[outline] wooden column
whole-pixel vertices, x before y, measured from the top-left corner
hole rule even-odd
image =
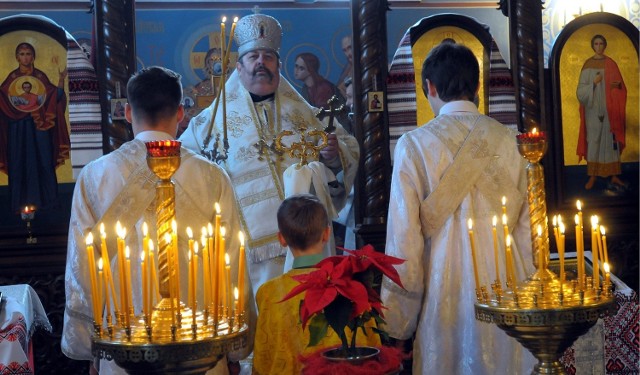
[[[103,109],[102,113],[103,135],[103,153],[108,153],[116,149],[123,143],[134,138],[130,124],[123,120],[112,120],[109,112],[111,99],[117,98],[117,89],[120,88],[121,97],[126,97],[126,85],[129,78],[136,70],[135,31],[135,0],[95,0],[94,16],[96,39],[96,44],[94,53],[96,57],[96,72],[99,78],[100,96],[100,101]]]
[[[389,152],[388,119],[386,108],[386,91],[383,97],[384,112],[368,112],[368,91],[385,91],[387,75],[387,33],[386,20],[387,2],[378,0],[353,0],[352,5],[354,73],[354,105],[355,135],[361,147],[361,154],[354,199],[357,241],[358,247],[368,243],[373,245],[378,251],[384,251],[386,235],[386,223],[388,207],[391,165]]]
[[[537,0],[502,0],[499,5],[504,15],[509,17],[510,54],[511,68],[515,86],[517,91],[516,100],[516,108],[520,116],[518,120],[518,130],[523,131],[529,131],[535,127],[539,130],[546,130],[546,120],[542,115],[545,111],[545,102],[543,96],[545,92],[544,77],[544,65],[542,23],[542,3]]]

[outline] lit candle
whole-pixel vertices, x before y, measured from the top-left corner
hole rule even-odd
[[[193,253],[193,284],[194,284],[192,309],[195,311],[197,307],[197,297],[196,292],[197,288],[195,286],[197,285],[198,275],[198,249],[199,245],[198,242],[194,242]],[[195,320],[194,323],[195,325]]]
[[[97,324],[101,324],[101,320],[99,318],[98,308],[99,304],[98,301],[100,297],[98,293],[98,289],[96,277],[96,267],[94,251],[93,242],[93,235],[90,231],[85,240],[86,244],[87,255],[89,266],[88,270],[90,274],[91,290],[92,307],[93,311],[94,321]]]
[[[150,280],[150,286],[149,290],[150,296],[150,303],[153,304],[151,297],[155,294],[157,302],[161,301],[161,296],[159,292],[159,288],[155,263],[154,248],[154,243],[150,239],[149,244],[149,256]]]
[[[101,256],[98,261],[99,273],[102,279],[99,283],[100,287],[101,285],[102,294],[104,294],[104,300],[106,311],[105,316],[106,314],[107,324],[110,325],[111,323],[111,309],[109,299],[108,280],[105,272],[103,272],[105,262]]]
[[[505,215],[507,214],[506,202],[507,200],[506,196],[503,196],[501,200],[502,206],[502,214]]]
[[[115,311],[119,310],[116,297],[115,286],[111,270],[110,259],[108,252],[106,241],[106,235],[104,223],[100,223],[101,249],[101,256],[103,259],[104,266],[105,288],[106,288],[107,304],[109,303],[109,297],[111,297],[113,301]]]
[[[239,317],[240,312],[239,305],[239,288],[235,286],[234,291],[234,298],[235,296],[234,303],[234,320],[236,325],[240,326]]]
[[[120,300],[121,312],[123,315],[127,315],[126,302],[125,303],[126,296],[125,287],[126,289],[125,252],[125,245],[124,238],[126,235],[126,229],[122,228],[122,227],[119,221],[117,221],[116,226],[117,239],[118,261],[119,278],[120,288]],[[126,322],[122,321],[120,323],[124,326]]]
[[[204,226],[202,228],[201,242],[203,251],[203,292],[204,298],[203,303],[203,307],[206,311],[209,309],[211,297],[211,277],[210,268],[209,261],[210,263],[209,248],[207,238],[207,230]]]
[[[592,253],[593,267],[592,272],[593,284],[595,289],[599,289],[600,283],[599,276],[600,278],[599,265],[599,258],[598,239],[597,235],[598,231],[598,221],[597,216],[593,215],[591,218],[592,232],[591,230],[592,248]]]
[[[219,269],[218,272],[219,278],[218,282],[219,284],[220,302],[219,300],[220,305],[224,307],[228,307],[227,300],[225,278],[224,270],[225,268],[225,242],[226,228],[221,226],[220,231],[219,246],[218,253],[219,257],[218,264]],[[224,314],[224,309],[221,313]]]
[[[470,242],[471,252],[473,267],[476,290],[479,290],[481,286],[479,281],[478,268],[476,258],[476,253],[474,237],[473,232],[473,223],[470,217],[468,220],[468,233]]]
[[[578,211],[579,237],[575,240],[580,242],[579,247],[581,254],[578,260],[578,264],[581,270],[582,278],[586,276],[585,262],[584,257],[584,237],[583,233],[584,227],[583,221],[582,204],[580,200],[576,200],[576,206]],[[585,279],[582,279],[579,281],[580,286],[584,286]]]
[[[511,247],[511,236],[507,234],[506,243],[506,253],[508,272],[507,271],[508,277],[508,281],[510,279],[511,287],[514,294],[516,290],[516,275],[513,257]]]
[[[148,233],[148,226],[146,222],[143,222],[142,228],[143,234],[143,254],[140,258],[146,260],[141,263],[142,271],[143,269],[142,275],[145,276],[142,282],[143,284],[143,315],[152,313],[150,307],[151,301],[151,291],[152,293],[150,278],[151,280],[151,271],[150,266],[151,266],[149,249],[149,245],[150,239]],[[144,302],[146,297],[146,303]]]
[[[605,273],[605,282],[604,280],[605,288],[609,289],[608,288],[610,287],[610,268],[609,264],[605,262],[603,266]]]
[[[540,279],[542,282],[543,277],[544,263],[544,252],[542,246],[542,226],[538,224],[537,229],[536,246],[538,250],[538,267]]]
[[[190,307],[194,304],[191,302],[195,300],[195,268],[194,263],[195,259],[194,252],[193,230],[188,226],[186,230],[188,238],[188,257],[189,261],[188,276],[188,296],[187,300]]]
[[[238,234],[240,243],[238,265],[238,282],[237,282],[239,293],[239,300],[236,302],[239,304],[240,308],[244,310],[244,302],[246,265],[245,264],[245,244],[244,233],[240,230]]]
[[[225,57],[225,51],[226,37],[225,33],[226,25],[226,17],[224,16],[223,15],[222,19],[220,27],[221,27],[220,42],[221,55],[223,71],[224,71],[224,67],[226,66],[226,63],[224,59]]]
[[[583,289],[584,277],[584,257],[583,250],[581,246],[581,242],[580,240],[581,234],[581,230],[580,221],[577,213],[575,216],[575,233],[576,239],[577,257],[576,262],[577,260],[578,284],[581,289]]]
[[[98,281],[97,279],[98,287],[97,285],[98,293],[98,321],[97,321],[99,325],[102,325],[102,319],[103,321],[102,315],[104,299],[103,280],[103,262],[101,256],[98,260]]]
[[[125,248],[126,267],[125,272],[125,306],[124,310],[125,320],[125,326],[128,327],[130,326],[130,315],[132,312],[133,307],[131,295],[132,287],[131,281],[130,262],[130,249],[128,245]]]
[[[169,233],[165,233],[164,241],[168,244],[167,249],[167,265],[169,276],[168,280],[169,288],[170,301],[172,321],[172,325],[176,326],[176,314],[177,310],[176,303],[176,299],[175,276],[174,267],[175,265],[173,259],[172,241],[171,237],[172,237]],[[179,308],[179,300],[177,305]]]
[[[595,229],[597,240],[596,240],[598,248],[598,253],[599,261],[602,263],[606,262],[605,261],[604,252],[600,226],[599,223],[596,229]],[[600,267],[601,272],[603,279],[604,277],[604,268]]]
[[[150,310],[148,306],[149,295],[148,294],[148,287],[147,272],[145,258],[145,251],[142,251],[140,255],[141,263],[141,272],[142,294],[142,314],[144,318]]]
[[[208,235],[207,242],[208,240],[209,255],[210,279],[210,304],[213,304],[214,311],[217,311],[217,302],[218,298],[217,287],[218,282],[217,279],[217,254],[214,242],[215,236],[214,238],[213,225],[209,222],[207,228]],[[214,316],[215,319],[215,313]]]
[[[564,223],[560,222],[559,229],[559,237],[560,237],[558,249],[560,264],[560,277],[561,283],[564,282],[565,278],[565,242],[565,228]]]
[[[603,248],[604,258],[604,262],[609,263],[608,258],[608,251],[606,237],[605,231],[605,227],[604,226],[600,226],[600,230],[602,237]]]
[[[224,300],[226,305],[228,317],[231,316],[231,311],[232,307],[231,300],[232,295],[231,291],[231,287],[230,264],[230,258],[228,253],[225,253],[225,281],[226,287],[225,294],[225,298]]]
[[[179,259],[177,229],[177,223],[174,218],[172,221],[172,238],[173,260],[173,269],[175,276],[174,286],[175,290],[175,296],[177,300],[177,305],[179,309],[181,299],[180,298],[180,272]]]

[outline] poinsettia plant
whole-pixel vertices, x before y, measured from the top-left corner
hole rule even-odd
[[[309,346],[316,346],[326,335],[329,327],[334,330],[342,342],[341,349],[347,354],[356,353],[356,334],[359,329],[366,333],[365,324],[374,319],[376,324],[369,327],[376,333],[386,338],[386,332],[377,327],[384,323],[383,306],[380,297],[374,286],[375,273],[380,272],[402,288],[403,286],[395,266],[404,262],[404,260],[378,252],[371,245],[367,245],[357,250],[341,249],[350,254],[325,258],[314,266],[318,270],[305,274],[291,276],[301,284],[293,288],[281,301],[287,300],[301,293],[305,293],[300,308],[300,317],[304,330],[309,323],[310,337]],[[345,327],[350,329],[352,333],[350,340],[347,336]]]

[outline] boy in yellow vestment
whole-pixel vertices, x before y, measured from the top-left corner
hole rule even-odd
[[[339,345],[340,340],[333,330],[328,330],[327,336],[316,346],[308,347],[309,339],[309,327],[303,330],[299,314],[300,301],[305,295],[300,294],[284,302],[280,302],[286,294],[299,284],[292,276],[306,273],[316,270],[313,266],[323,259],[322,250],[330,235],[330,222],[325,208],[318,198],[309,194],[292,195],[283,201],[277,213],[279,243],[283,246],[288,246],[294,257],[292,269],[283,275],[268,281],[259,288],[256,297],[258,309],[258,318],[254,344],[253,375],[279,374],[301,374],[302,364],[299,360],[299,355],[307,355],[323,348]],[[359,332],[357,340],[365,345],[380,346],[380,339],[378,335],[370,334],[365,336]]]

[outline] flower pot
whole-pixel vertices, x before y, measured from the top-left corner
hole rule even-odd
[[[350,350],[349,351],[345,351],[341,348],[330,349],[323,352],[322,355],[326,360],[334,362],[347,362],[353,365],[358,365],[368,360],[377,358],[380,352],[380,351],[377,347],[356,347],[354,351]]]

